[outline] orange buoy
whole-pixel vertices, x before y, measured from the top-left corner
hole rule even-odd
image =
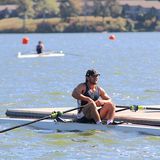
[[[115,40],[116,38],[116,36],[114,35],[110,35],[109,38],[111,40]]]
[[[24,37],[23,39],[22,37],[22,44],[28,44],[29,42],[29,38],[28,37]]]

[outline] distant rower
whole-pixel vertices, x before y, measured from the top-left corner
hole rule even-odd
[[[42,53],[44,49],[44,45],[42,41],[39,41],[37,46],[36,47],[37,54],[41,54]]]

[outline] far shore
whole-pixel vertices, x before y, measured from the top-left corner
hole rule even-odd
[[[101,17],[95,17],[91,16],[85,17],[81,16],[83,17],[71,17],[65,20],[58,18],[37,19],[26,19],[26,20],[18,18],[11,18],[1,19],[0,22],[0,33],[70,33],[91,32],[141,32],[148,31],[144,28],[140,29],[136,29],[135,26],[135,22],[133,21],[122,18],[118,18],[106,17],[105,18]]]

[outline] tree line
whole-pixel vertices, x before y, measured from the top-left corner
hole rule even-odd
[[[7,10],[2,14],[0,15],[2,19],[3,18],[17,17],[21,19],[31,19],[35,20],[40,19],[54,19],[58,18],[61,20],[54,22],[44,21],[38,24],[36,30],[32,31],[41,32],[77,32],[81,32],[85,30],[93,32],[98,31],[106,31],[104,30],[111,31],[151,31],[160,30],[160,23],[159,19],[155,16],[156,10],[151,8],[151,11],[147,13],[143,14],[136,15],[133,19],[132,17],[126,18],[125,8],[118,4],[117,0],[0,0],[0,4],[15,4],[19,7],[12,13]],[[82,17],[86,17],[82,21]]]
[[[89,15],[106,17],[107,16],[116,17],[121,15],[122,13],[122,7],[118,4],[116,0],[83,0],[78,0],[80,1],[74,0],[1,0],[0,4],[16,4],[19,6],[18,7],[15,11],[14,16],[21,17],[22,19],[25,15],[28,18],[41,18],[48,17],[46,18],[55,17],[60,17],[64,19],[67,19],[67,17]],[[90,10],[89,12],[87,11]]]

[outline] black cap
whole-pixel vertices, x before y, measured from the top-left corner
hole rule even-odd
[[[96,70],[92,69],[90,71],[89,69],[86,73],[86,77],[93,76],[99,76],[100,75]]]

